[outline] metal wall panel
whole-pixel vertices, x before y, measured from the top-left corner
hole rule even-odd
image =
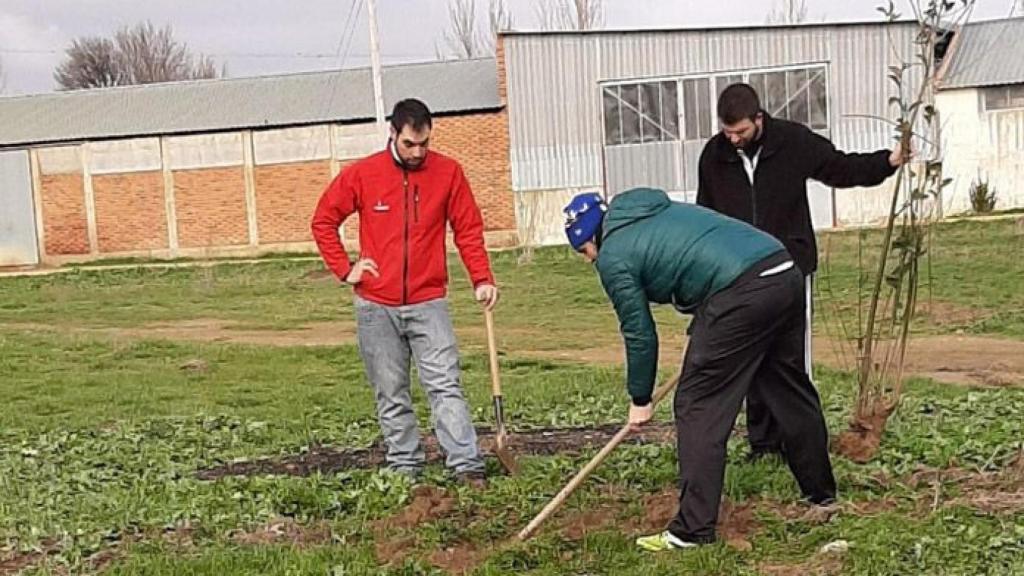
[[[28,151],[17,151],[0,152],[0,266],[25,265],[34,265],[38,263],[38,255],[36,226]]]
[[[838,147],[856,152],[892,146],[892,128],[883,121],[859,116],[890,117],[887,98],[896,92],[887,79],[888,66],[897,64],[899,56],[912,54],[915,23],[881,24],[706,30],[644,31],[566,34],[515,34],[505,37],[513,189],[520,191],[603,185],[602,149],[603,141],[599,83],[603,81],[666,77],[818,62],[830,64],[830,109],[832,134]],[[638,155],[614,155],[619,169],[630,169],[621,162]],[[616,176],[617,181],[636,180],[639,176]],[[634,170],[647,170],[651,160],[646,160]],[[916,84],[912,74],[908,81],[908,90]]]
[[[666,142],[635,145],[610,147],[606,151],[606,159],[608,180],[607,193],[610,197],[635,187],[652,187],[670,191],[682,191],[678,178],[681,157],[679,142]]]

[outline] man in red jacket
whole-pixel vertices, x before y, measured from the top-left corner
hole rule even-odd
[[[412,98],[398,102],[393,109],[388,147],[344,169],[323,192],[312,221],[312,232],[326,265],[344,282],[354,287],[359,347],[368,379],[374,389],[380,427],[388,450],[387,467],[414,478],[422,472],[424,456],[410,393],[410,358],[414,359],[431,408],[439,443],[446,453],[446,463],[460,481],[475,487],[484,487],[484,465],[466,402],[461,389],[458,351],[447,304],[446,227],[450,223],[456,245],[474,287],[476,300],[491,310],[499,300],[484,243],[482,217],[461,167],[454,159],[428,150],[432,127],[431,115],[425,104]],[[349,260],[338,231],[343,221],[354,212],[360,215],[360,256],[354,263]]]

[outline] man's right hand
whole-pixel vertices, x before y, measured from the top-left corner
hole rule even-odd
[[[376,263],[371,259],[367,258],[363,258],[358,260],[353,264],[349,273],[345,279],[345,282],[354,286],[361,282],[364,273],[368,273],[374,277],[379,279],[379,274]]]

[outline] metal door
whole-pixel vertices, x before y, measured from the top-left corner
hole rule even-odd
[[[0,266],[34,265],[39,263],[35,214],[28,151],[19,150],[15,151],[0,152]]]

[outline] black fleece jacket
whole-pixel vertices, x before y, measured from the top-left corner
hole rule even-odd
[[[845,153],[837,150],[830,141],[801,124],[771,117],[765,112],[760,154],[752,186],[737,150],[722,133],[717,134],[704,147],[699,164],[699,183],[697,203],[746,222],[772,235],[782,242],[804,274],[813,273],[817,267],[817,250],[808,201],[806,183],[809,178],[835,188],[878,185],[895,172],[889,161],[890,150],[881,150],[871,153]]]

